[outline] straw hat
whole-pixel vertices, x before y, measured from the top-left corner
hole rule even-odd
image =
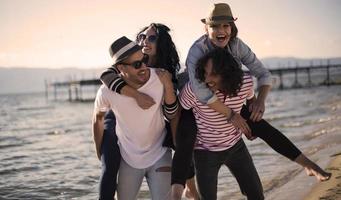
[[[207,17],[201,20],[203,23],[208,25],[226,23],[232,22],[238,19],[236,18],[234,18],[232,14],[232,12],[229,5],[225,3],[216,3],[218,4],[214,4],[210,9]]]
[[[137,44],[126,37],[124,36],[118,39],[113,42],[109,49],[110,56],[112,57],[114,61],[113,65],[115,65],[123,60],[127,58],[134,53],[142,49],[142,47]]]

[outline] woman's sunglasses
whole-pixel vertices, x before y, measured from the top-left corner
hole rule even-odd
[[[135,69],[139,69],[141,68],[143,64],[147,64],[148,62],[149,56],[146,54],[144,54],[143,58],[141,60],[135,61],[131,63],[120,63],[124,65],[129,65],[135,68]]]
[[[146,38],[147,40],[147,41],[151,43],[155,43],[157,39],[157,36],[155,35],[151,35],[147,36],[144,34],[139,34],[138,37],[138,42],[141,42],[145,40]]]

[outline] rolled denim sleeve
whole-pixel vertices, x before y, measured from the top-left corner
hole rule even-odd
[[[272,80],[271,73],[263,64],[257,57],[253,51],[241,40],[237,38],[236,46],[237,50],[237,55],[240,59],[241,63],[247,67],[250,71],[251,74],[257,78],[257,87],[259,87],[265,85],[272,85]]]
[[[203,49],[195,45],[194,45],[190,48],[186,61],[186,65],[192,90],[193,90],[193,92],[200,102],[205,104],[209,104],[215,101],[217,98],[212,92],[204,83],[200,82],[199,81],[195,76],[196,72],[196,63],[205,53]]]

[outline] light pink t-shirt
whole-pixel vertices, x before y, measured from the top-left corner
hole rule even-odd
[[[130,165],[135,168],[142,169],[151,166],[163,156],[167,149],[162,146],[166,133],[164,117],[162,109],[163,97],[163,86],[154,70],[155,69],[150,69],[150,79],[137,91],[147,94],[154,99],[155,103],[153,106],[146,110],[144,110],[138,106],[135,99],[113,92],[103,85],[98,90],[94,106],[96,111],[106,112],[108,109],[112,109],[116,118],[116,132],[122,158]]]

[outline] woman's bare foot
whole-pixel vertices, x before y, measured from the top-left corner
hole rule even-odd
[[[315,163],[309,159],[302,153],[295,159],[295,163],[296,162],[305,168],[305,170],[308,176],[315,176],[317,180],[321,181],[325,181],[329,180],[332,174],[323,170]]]
[[[315,176],[317,179],[318,180],[322,182],[322,181],[326,181],[329,180],[332,174],[328,172],[325,171],[316,165],[317,169],[313,169],[311,168],[305,167],[306,172],[308,176]]]

